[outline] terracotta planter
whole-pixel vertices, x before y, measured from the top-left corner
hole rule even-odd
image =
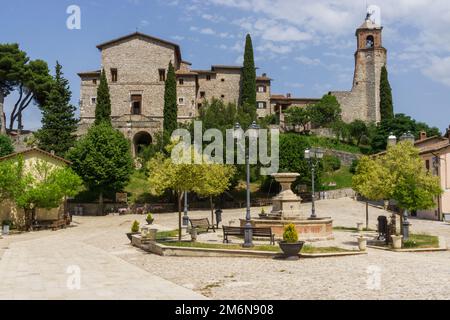
[[[279,244],[279,245],[283,252],[285,256],[290,257],[298,257],[298,256],[304,245],[304,242],[300,241],[295,243],[288,243],[284,241],[280,241]]]
[[[394,235],[392,237],[391,235],[392,241],[392,245],[394,249],[402,249],[402,244],[403,236],[401,235],[398,236]]]
[[[367,239],[363,237],[359,237],[358,240],[358,244],[360,252],[361,251],[366,251],[367,247]]]

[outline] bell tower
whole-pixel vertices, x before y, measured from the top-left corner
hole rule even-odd
[[[386,66],[387,60],[387,51],[382,44],[382,26],[377,24],[371,19],[371,15],[368,13],[365,21],[356,31],[357,43],[357,50],[355,54],[355,71],[352,92],[356,92],[360,99],[361,103],[360,118],[364,119],[368,122],[375,122],[377,123],[381,121],[380,104],[380,88],[381,70],[383,66]]]

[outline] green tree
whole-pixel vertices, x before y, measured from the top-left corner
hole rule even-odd
[[[294,127],[294,129],[299,126],[302,128],[302,132],[306,130],[306,126],[310,123],[311,119],[310,110],[307,108],[295,106],[289,108],[284,112],[285,116],[285,123]]]
[[[353,188],[359,193],[369,200],[395,200],[398,206],[403,210],[413,211],[430,209],[436,206],[435,198],[443,192],[440,186],[439,179],[426,171],[418,149],[408,142],[402,142],[394,146],[389,148],[385,154],[375,158],[363,157],[359,162],[353,181]]]
[[[328,95],[324,95],[320,101],[314,105],[308,106],[308,111],[310,114],[313,125],[320,127],[327,127],[331,125],[337,121],[341,119],[341,109],[340,105],[335,96],[326,94]]]
[[[424,123],[418,123],[410,117],[403,114],[396,114],[393,118],[389,118],[381,121],[377,126],[375,130],[372,134],[371,141],[371,146],[374,153],[379,152],[385,150],[386,148],[388,136],[392,133],[398,137],[409,131],[414,135],[416,139],[420,137],[420,131],[425,131],[429,137],[433,136],[440,135],[439,129],[434,127],[430,127]]]
[[[231,179],[234,173],[234,169],[229,166],[218,164],[214,164],[204,157],[203,164],[187,163],[176,163],[170,158],[166,158],[161,152],[148,162],[150,193],[157,196],[161,195],[167,190],[171,190],[177,192],[179,217],[179,240],[181,240],[181,226],[182,216],[181,212],[183,196],[185,192],[194,192],[200,195],[207,196],[214,196],[222,193],[229,187]],[[168,151],[174,147],[175,143],[168,145]],[[190,150],[192,156],[191,160],[194,159],[194,151],[191,147]]]
[[[25,229],[29,230],[35,218],[35,212],[37,208],[42,208],[47,209],[58,208],[66,197],[73,197],[81,190],[82,184],[81,178],[77,175],[68,167],[62,168],[56,168],[43,161],[36,162],[27,174],[24,170],[24,163],[23,158],[19,157],[18,159],[0,162],[0,175],[3,177],[0,180],[0,201],[9,200],[16,204],[20,208],[24,209],[25,213]]]
[[[98,125],[103,122],[111,124],[111,102],[109,88],[107,78],[104,70],[102,70],[100,81],[97,91],[96,105],[95,114],[95,124]]]
[[[14,152],[14,148],[12,144],[11,139],[6,135],[0,134],[0,157],[2,157],[10,154]]]
[[[17,121],[17,129],[20,130],[23,128],[23,112],[30,106],[32,102],[40,106],[44,104],[53,85],[53,78],[50,73],[47,62],[41,60],[33,60],[23,66],[19,81],[17,90],[18,94],[18,98],[11,112],[10,119],[9,129],[13,131],[15,122]]]
[[[254,59],[254,54],[251,36],[247,33],[245,47],[243,68],[242,79],[242,96],[241,100],[242,108],[244,112],[250,115],[252,121],[256,119],[256,71]]]
[[[130,143],[119,131],[112,128],[108,122],[103,122],[98,125],[93,126],[88,132],[86,136],[82,137],[72,149],[68,153],[68,157],[72,162],[72,167],[77,174],[81,177],[88,188],[92,191],[98,192],[99,196],[99,214],[103,214],[103,206],[104,202],[103,197],[106,192],[114,192],[121,191],[126,185],[133,170],[133,161],[130,152]]]
[[[76,140],[75,135],[77,128],[77,120],[75,117],[75,112],[76,108],[70,104],[71,94],[68,81],[63,76],[62,67],[57,61],[55,69],[56,71],[52,88],[45,104],[41,108],[43,117],[42,122],[42,128],[36,134],[36,138],[39,140],[38,147],[49,152],[54,151],[56,155],[63,157],[70,148],[74,146]]]
[[[350,129],[348,124],[343,121],[339,119],[330,124],[330,126],[333,133],[334,133],[336,137],[336,141],[346,141],[349,139],[350,133]]]
[[[369,129],[367,125],[364,121],[360,120],[355,120],[348,125],[349,131],[350,136],[355,140],[356,140],[356,145],[359,147],[363,138],[368,136],[369,134]]]
[[[18,44],[0,44],[0,133],[6,134],[6,123],[4,113],[4,99],[12,92],[20,82],[26,64],[29,60],[25,52],[20,50]]]
[[[392,90],[389,81],[388,76],[388,72],[386,66],[383,66],[381,71],[380,90],[380,104],[381,120],[389,119],[394,117],[394,111],[392,94]]]
[[[164,111],[163,132],[164,138],[167,143],[170,139],[170,137],[174,131],[178,128],[177,117],[178,113],[177,100],[177,91],[176,76],[174,68],[171,61],[169,64],[166,82],[165,82],[164,105]]]

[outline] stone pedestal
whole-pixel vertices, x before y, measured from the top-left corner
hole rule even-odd
[[[272,211],[268,216],[269,219],[278,220],[283,220],[306,219],[306,214],[302,215],[300,211],[301,198],[294,193],[291,189],[292,184],[300,175],[296,173],[280,173],[278,174],[274,174],[273,176],[277,182],[281,183],[282,190],[277,196],[273,198],[273,207]]]

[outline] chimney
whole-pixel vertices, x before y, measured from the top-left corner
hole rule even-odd
[[[420,134],[419,141],[421,141],[427,139],[427,133],[425,131],[421,131]]]
[[[267,75],[268,74],[264,73],[263,72],[262,77],[266,77]]]
[[[450,139],[450,125],[449,127],[446,131],[445,137],[449,139]]]
[[[287,98],[291,98],[291,93],[288,93],[286,94]]]

